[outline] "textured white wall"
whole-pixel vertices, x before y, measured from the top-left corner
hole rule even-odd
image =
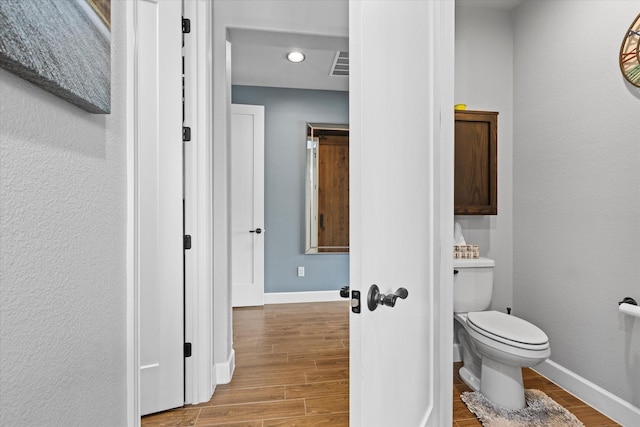
[[[456,216],[455,220],[460,223],[467,243],[479,244],[482,255],[496,260],[493,303],[493,308],[503,311],[512,304],[512,283],[513,279],[512,260],[513,241],[512,234],[512,161],[513,139],[513,29],[512,14],[505,10],[474,6],[472,2],[456,5],[455,103],[466,103],[471,110],[498,111],[498,216]]]
[[[0,326],[0,424],[22,426],[126,426],[126,194],[125,83],[125,26],[124,5],[112,1],[112,115],[93,115],[54,96],[4,70],[0,70]]]
[[[640,91],[625,82],[618,68],[618,54],[623,35],[640,10],[638,1],[527,1],[516,10],[515,19],[514,212],[514,308],[519,315],[541,327],[550,336],[553,361],[640,408],[640,321],[618,314],[617,302],[627,295],[640,299],[640,268],[638,244],[640,238]]]

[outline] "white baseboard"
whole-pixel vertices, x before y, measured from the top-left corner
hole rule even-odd
[[[215,384],[227,384],[231,381],[235,367],[235,350],[232,349],[229,357],[227,361],[220,363],[214,364]]]
[[[640,409],[623,400],[593,383],[583,378],[550,360],[548,360],[533,368],[537,372],[561,387],[611,419],[624,426],[640,426]]]
[[[454,343],[453,346],[453,361],[456,362],[462,362],[461,344],[459,343]]]
[[[339,301],[344,299],[340,297],[338,289],[333,291],[320,291],[298,292],[290,292],[268,293],[264,293],[264,304],[270,304],[296,303],[319,302]]]

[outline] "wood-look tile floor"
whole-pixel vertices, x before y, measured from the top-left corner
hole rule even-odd
[[[234,308],[233,313],[234,345],[236,361],[236,367],[232,380],[229,384],[217,386],[213,397],[209,402],[145,417],[142,421],[142,426],[225,426],[232,427],[325,426],[330,427],[349,426],[349,309],[348,300],[338,302],[266,305],[262,307]]]
[[[180,426],[273,427],[277,426],[300,427],[332,427],[349,426],[349,308],[347,300],[339,302],[268,305],[263,307],[237,308],[233,310],[234,332],[234,348],[236,352],[236,368],[231,383],[218,386],[212,399],[208,402],[142,417],[142,426]],[[618,426],[616,424],[546,379],[527,369],[524,373],[525,387],[539,389],[570,410],[588,427]],[[459,378],[457,372],[461,364],[454,364],[453,415],[453,427],[482,426],[460,399],[460,393],[469,390]]]
[[[533,370],[526,368],[523,371],[523,381],[525,389],[536,389],[542,391],[553,400],[567,409],[572,413],[587,427],[604,427],[621,426],[600,413]],[[453,427],[481,427],[482,425],[472,412],[470,412],[460,397],[463,392],[468,391],[472,391],[460,378],[458,372],[462,366],[462,362],[454,363],[453,406]]]

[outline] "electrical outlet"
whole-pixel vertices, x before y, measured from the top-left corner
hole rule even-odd
[[[298,266],[297,269],[297,276],[300,277],[304,277],[305,273],[305,268],[302,266]]]

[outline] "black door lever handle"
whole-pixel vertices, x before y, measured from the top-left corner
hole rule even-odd
[[[382,302],[382,305],[393,307],[394,307],[398,298],[405,299],[406,299],[408,295],[408,291],[404,288],[403,289],[402,287],[397,290],[393,294],[385,295]]]
[[[398,298],[402,299],[406,299],[408,296],[408,291],[404,287],[399,288],[392,294],[385,295],[380,293],[378,286],[374,284],[370,287],[367,301],[369,310],[374,311],[379,305],[383,305],[391,307],[394,307]]]

